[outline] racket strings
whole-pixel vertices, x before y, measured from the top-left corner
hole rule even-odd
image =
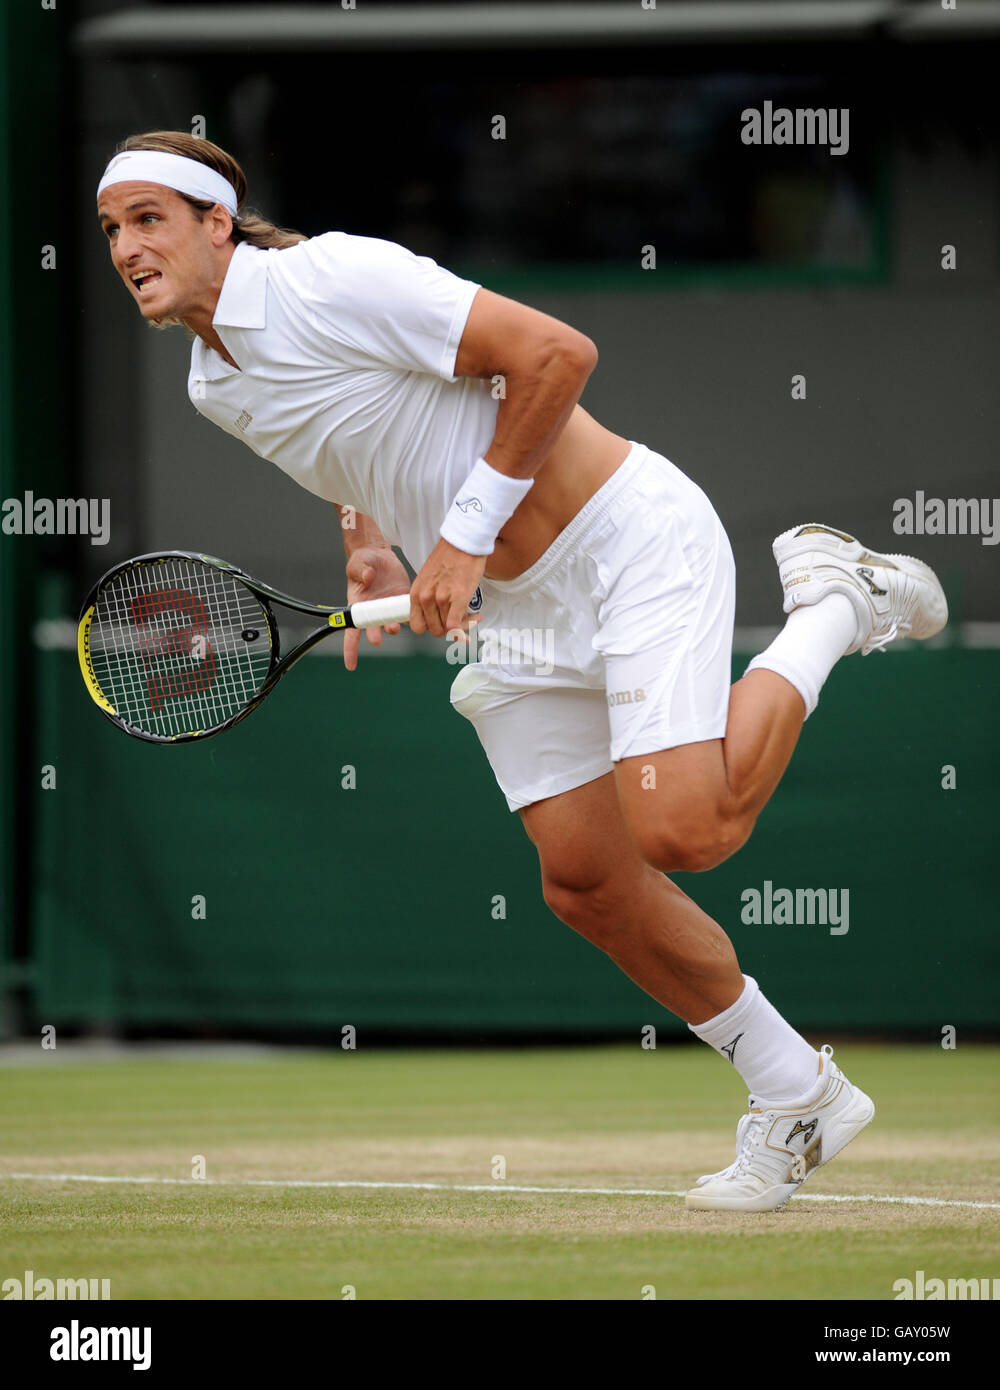
[[[117,574],[98,593],[89,647],[95,675],[119,717],[144,732],[163,736],[206,731],[234,717],[256,697],[270,670],[272,639],[268,614],[249,589],[233,576],[191,559],[173,559],[132,567]]]

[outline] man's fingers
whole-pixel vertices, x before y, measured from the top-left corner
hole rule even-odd
[[[446,625],[446,631],[450,631],[456,628],[460,628],[467,633],[472,623],[477,622],[478,618],[467,613],[467,605],[453,600],[448,610]]]
[[[356,629],[349,629],[345,632],[343,649],[345,668],[350,671],[355,670],[357,666],[360,632]]]
[[[376,626],[366,629],[369,643],[374,646],[382,645],[382,626]]]
[[[372,583],[376,574],[375,568],[358,554],[354,554],[349,558],[346,568],[347,579],[364,587]]]
[[[417,594],[416,589],[410,589],[410,632],[428,632],[435,637],[444,637],[445,632],[444,623],[433,591]]]
[[[448,624],[444,621],[443,611],[439,604],[435,601],[428,615],[428,628],[431,634],[437,637],[446,635]]]
[[[467,604],[442,598],[440,602],[432,595],[425,595],[423,601],[411,591],[411,614],[409,624],[411,631],[417,634],[427,632],[440,638],[456,630],[469,631],[472,625],[480,621],[479,616],[467,614]]]
[[[428,631],[429,625],[428,618],[421,600],[414,585],[411,589],[410,598],[410,611],[409,628],[414,634],[420,635]]]
[[[485,557],[469,555],[458,550],[442,538],[424,564],[411,587],[411,629],[416,633],[427,631],[441,638],[456,627],[468,632],[471,626],[467,603],[484,571]]]

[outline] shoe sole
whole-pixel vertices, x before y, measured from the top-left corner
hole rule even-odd
[[[948,605],[943,589],[934,570],[923,561],[908,555],[873,552],[852,536],[820,523],[808,523],[791,528],[773,541],[772,551],[779,568],[795,556],[817,550],[835,554],[847,563],[895,568],[930,585],[934,600],[929,607],[938,614],[918,631],[911,631],[908,635],[916,640],[923,640],[935,635],[944,628],[948,620]]]
[[[834,1135],[848,1131],[831,1152],[811,1169],[800,1182],[789,1184],[780,1184],[754,1197],[722,1197],[702,1196],[696,1188],[687,1194],[685,1206],[690,1210],[717,1210],[751,1212],[765,1212],[779,1210],[796,1194],[813,1174],[840,1154],[873,1120],[875,1113],[875,1104],[867,1094],[854,1087],[854,1097],[842,1119],[833,1130]]]

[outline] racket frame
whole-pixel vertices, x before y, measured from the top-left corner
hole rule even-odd
[[[108,720],[124,732],[140,740],[161,745],[200,741],[231,729],[255,710],[289,670],[318,643],[333,632],[357,627],[349,607],[313,604],[292,597],[254,578],[238,567],[217,557],[194,551],[174,550],[156,552],[133,557],[114,566],[95,582],[81,606],[78,622],[78,660],[85,685],[93,701]],[[258,692],[244,707],[222,722],[207,729],[167,735],[140,729],[118,714],[98,682],[90,654],[90,630],[97,602],[103,588],[119,575],[134,567],[172,561],[195,561],[220,571],[240,582],[254,594],[264,612],[271,641],[270,662],[267,674]],[[309,634],[282,658],[278,625],[271,607],[271,601],[310,616],[324,616],[325,622]]]

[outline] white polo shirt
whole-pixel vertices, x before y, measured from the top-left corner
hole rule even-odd
[[[477,286],[391,242],[331,232],[284,249],[263,250],[239,243],[230,262],[212,323],[240,371],[196,337],[187,390],[198,411],[321,498],[350,505],[375,519],[383,533],[418,570],[437,543],[445,514],[476,460],[492,441],[498,405],[487,381],[454,377],[455,358]]]

